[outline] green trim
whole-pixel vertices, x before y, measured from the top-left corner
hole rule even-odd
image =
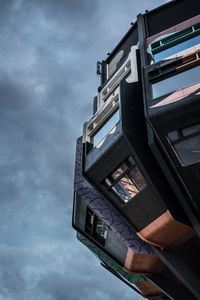
[[[151,43],[149,47],[152,54],[156,54],[173,46],[190,39],[196,36],[200,35],[200,23],[198,23],[194,25],[185,29],[179,31],[175,33],[170,34],[156,41]]]
[[[90,241],[82,235],[78,233],[77,234],[77,239],[83,244],[91,251],[103,262],[116,272],[125,279],[131,283],[135,283],[144,281],[148,280],[144,277],[146,276],[140,275],[130,274],[121,267],[117,262],[112,259],[106,254],[96,246]]]

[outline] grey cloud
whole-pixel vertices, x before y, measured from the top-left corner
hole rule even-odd
[[[22,249],[14,247],[12,250],[8,248],[1,249],[0,260],[2,273],[0,273],[1,283],[1,295],[13,297],[13,299],[20,300],[26,299],[28,294],[29,299],[39,299],[42,294],[45,300],[47,298],[59,300],[67,299],[72,300],[83,300],[99,299],[113,300],[122,297],[127,300],[132,299],[126,293],[126,287],[117,285],[120,284],[116,278],[111,281],[112,276],[98,266],[96,259],[83,249],[77,252],[77,248],[69,253],[70,247],[55,245],[44,244],[33,249],[29,248]],[[79,255],[78,267],[74,259],[75,255]],[[95,286],[94,292],[90,292],[89,286]],[[80,252],[85,253],[84,259],[80,256]]]
[[[18,85],[16,82],[12,82],[12,81],[8,79],[6,80],[1,80],[0,83],[1,104],[1,113],[6,111],[13,110],[18,110],[23,107],[27,105],[27,97],[29,96],[23,86]]]

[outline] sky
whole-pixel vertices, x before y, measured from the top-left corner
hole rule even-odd
[[[71,226],[71,221],[73,194],[73,179],[76,138],[82,134],[82,124],[92,116],[92,100],[96,93],[99,82],[96,72],[96,61],[104,59],[107,52],[110,52],[130,27],[130,22],[135,21],[138,14],[168,1],[162,0],[108,0],[0,0],[0,196],[0,300],[126,300],[138,300],[142,298],[101,267],[98,261],[87,249],[76,240],[75,233]]]

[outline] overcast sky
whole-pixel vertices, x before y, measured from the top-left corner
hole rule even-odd
[[[140,299],[135,293],[104,270],[86,248],[76,241],[75,234],[71,227],[72,196],[73,174],[76,138],[81,135],[82,123],[92,116],[92,100],[98,86],[98,79],[95,73],[96,61],[105,58],[107,53],[113,48],[130,27],[130,23],[135,20],[138,13],[164,3],[164,0],[23,0],[0,0],[0,177],[0,300],[129,300]]]

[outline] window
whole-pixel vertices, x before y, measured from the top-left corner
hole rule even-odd
[[[124,51],[122,50],[120,51],[119,51],[115,57],[108,63],[107,67],[108,71],[108,75],[107,78],[108,78],[116,71],[118,64],[122,58],[124,54]]]
[[[168,139],[178,157],[183,165],[187,165],[200,161],[200,124],[197,124],[197,125],[174,131],[168,134]]]
[[[200,23],[198,23],[186,29],[185,29],[168,35],[154,42],[149,46],[147,50],[150,54],[152,56],[152,60],[151,63],[154,63],[171,56],[194,46],[198,44],[200,44]]]
[[[113,113],[111,116],[94,135],[92,138],[93,140],[93,147],[97,146],[100,141],[107,136],[119,121],[120,117],[119,116],[119,109]]]
[[[110,176],[106,178],[105,183],[108,188],[112,190],[115,194],[119,196],[122,201],[126,203],[136,196],[146,185],[145,179],[139,169],[136,165],[132,157],[129,157],[126,161],[121,164]]]
[[[200,66],[198,66],[180,73],[176,73],[172,76],[162,80],[153,84],[152,85],[152,89],[153,99],[157,98],[181,88],[194,84],[196,82],[200,81]]]
[[[86,222],[85,231],[92,237],[100,244],[103,246],[105,246],[106,236],[107,238],[107,232],[108,230],[106,225],[95,215],[91,209],[87,208],[86,217]]]
[[[161,52],[156,53],[153,57],[155,63],[156,62],[157,62],[180,52],[187,49],[192,47],[198,44],[200,44],[200,37],[198,36],[197,36],[185,41],[172,47],[165,50]]]

